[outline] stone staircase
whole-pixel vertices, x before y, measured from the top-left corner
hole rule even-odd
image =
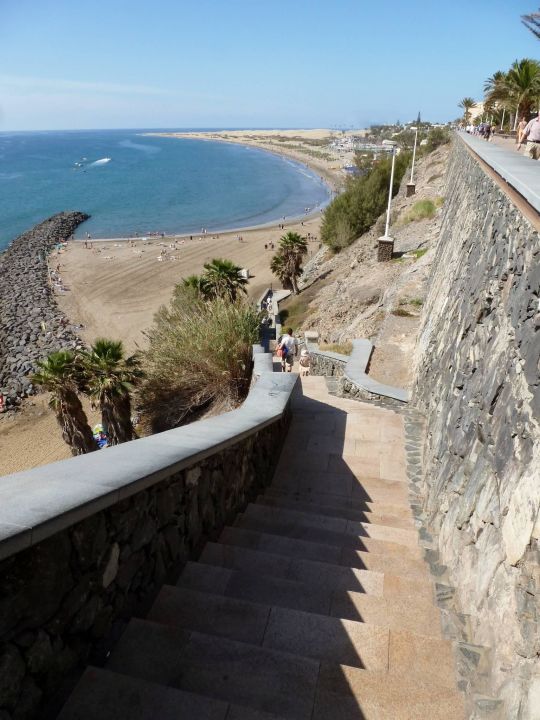
[[[223,530],[218,542],[208,542],[197,562],[188,562],[176,586],[163,586],[147,618],[131,620],[104,669],[88,667],[58,720],[148,720],[289,720],[451,720],[464,717],[463,697],[457,690],[452,642],[443,638],[435,591],[410,505],[412,500],[406,475],[403,418],[393,411],[328,395],[324,377],[305,377],[293,399],[293,420],[271,487]]]

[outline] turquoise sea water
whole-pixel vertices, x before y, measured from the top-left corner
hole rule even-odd
[[[250,226],[302,215],[306,208],[322,207],[329,199],[329,190],[322,180],[303,165],[257,149],[217,142],[142,136],[143,130],[23,133],[0,133],[0,249],[5,248],[13,238],[54,213],[64,210],[81,210],[93,216],[79,228],[78,237],[83,237],[87,231],[94,237],[120,237],[153,232],[188,233]]]

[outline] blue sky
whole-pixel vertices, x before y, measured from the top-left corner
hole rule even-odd
[[[536,10],[538,0],[459,0],[445,4],[416,0],[263,0],[0,0],[0,130],[171,127],[365,127],[371,123],[413,120],[420,109],[424,118],[440,122],[458,117],[457,102],[464,96],[481,97],[483,81],[495,71],[507,68],[516,57],[540,57],[540,43],[520,22],[520,14]]]

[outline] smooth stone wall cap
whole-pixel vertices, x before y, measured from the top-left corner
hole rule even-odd
[[[499,175],[528,201],[530,205],[540,212],[540,171],[539,162],[525,156],[520,152],[506,149],[477,137],[464,132],[459,132],[458,137],[467,145]]]
[[[372,343],[366,339],[352,340],[353,348],[349,361],[346,366],[344,376],[354,384],[369,392],[380,396],[387,397],[403,402],[409,402],[409,391],[381,383],[366,374],[366,372],[373,349]]]
[[[0,478],[0,560],[40,541],[91,515],[104,509],[238,442],[280,419],[288,403],[298,375],[262,371],[259,379],[252,387],[243,405],[238,409],[185,426],[85,455],[78,456]],[[258,353],[254,356],[264,362],[269,355]]]

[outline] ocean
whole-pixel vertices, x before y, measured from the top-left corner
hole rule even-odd
[[[301,216],[305,210],[323,207],[329,199],[329,189],[319,176],[300,163],[250,147],[202,140],[149,137],[140,134],[151,130],[117,130],[113,131],[83,131],[0,133],[0,251],[20,234],[51,215],[64,210],[81,210],[92,217],[79,228],[77,236],[84,237],[88,231],[95,238],[123,237],[157,232],[190,234],[200,232],[202,228],[212,231],[252,226]]]

